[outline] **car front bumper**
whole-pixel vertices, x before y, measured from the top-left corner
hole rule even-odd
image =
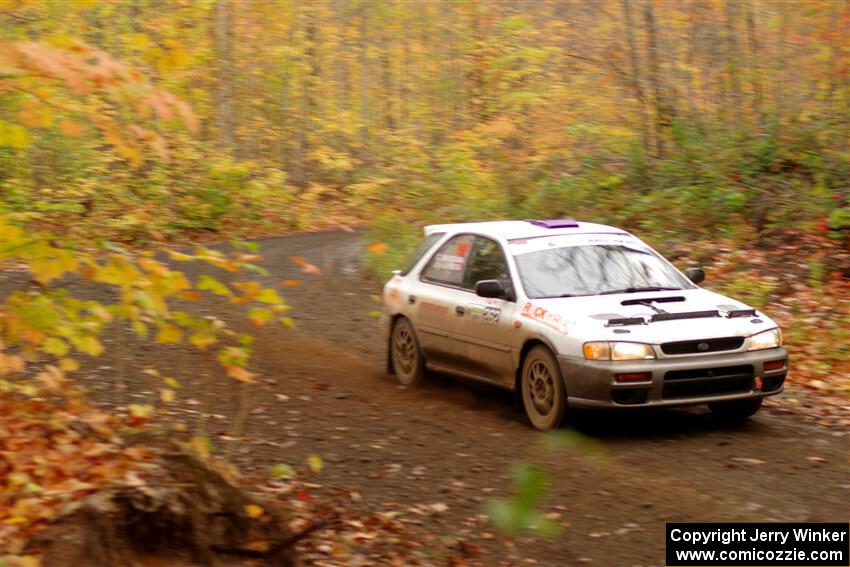
[[[678,406],[761,397],[778,394],[782,391],[788,369],[786,349],[780,347],[766,350],[633,361],[595,361],[558,357],[566,387],[569,404],[573,407],[651,407]],[[617,381],[617,375],[647,373],[644,380],[628,382]],[[765,371],[764,363],[785,361],[781,368]]]

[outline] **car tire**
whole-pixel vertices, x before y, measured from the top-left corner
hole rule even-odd
[[[521,398],[526,415],[533,426],[540,431],[547,431],[557,428],[563,421],[567,408],[566,391],[559,366],[555,357],[549,349],[541,345],[532,348],[524,359],[520,377]]]
[[[409,320],[401,316],[395,322],[392,329],[389,346],[392,369],[399,383],[403,385],[414,385],[420,383],[425,375],[424,358],[421,351],[415,331]]]
[[[729,422],[734,422],[746,420],[757,412],[762,405],[763,397],[749,399],[721,402],[717,402],[708,404],[709,408],[714,415],[723,420]]]

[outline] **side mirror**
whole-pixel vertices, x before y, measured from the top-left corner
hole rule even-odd
[[[705,280],[705,271],[701,268],[692,267],[684,270],[683,274],[695,284],[699,284]]]
[[[475,291],[478,296],[486,298],[504,298],[507,294],[504,285],[498,280],[490,279],[492,280],[481,280],[475,283]]]

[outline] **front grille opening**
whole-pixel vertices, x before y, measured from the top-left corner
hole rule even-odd
[[[662,398],[680,398],[722,395],[747,392],[752,390],[754,373],[751,365],[671,371],[666,373],[662,393]]]
[[[772,392],[780,389],[781,388],[785,378],[785,374],[780,376],[778,376],[763,378],[762,391],[765,392]]]
[[[648,388],[637,388],[633,389],[620,389],[612,391],[612,400],[616,403],[624,405],[633,405],[646,403],[649,390]]]
[[[732,350],[736,350],[742,347],[745,339],[742,337],[729,337],[723,338],[681,341],[665,343],[661,345],[662,352],[667,355],[674,355],[697,354],[718,352]]]

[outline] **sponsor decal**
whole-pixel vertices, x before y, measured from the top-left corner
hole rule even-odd
[[[461,257],[466,258],[471,248],[471,241],[459,241],[455,247],[454,254]]]
[[[463,240],[456,243],[451,252],[437,254],[434,260],[433,267],[437,270],[442,270],[452,272],[458,272],[462,271],[464,263],[471,250],[472,242]]]
[[[465,257],[451,254],[440,253],[435,258],[433,266],[434,270],[440,270],[452,272],[460,272],[463,268]]]
[[[599,235],[582,235],[561,235],[543,238],[528,240],[514,240],[509,243],[512,249],[517,253],[522,253],[546,249],[556,247],[562,247],[596,245],[617,245],[637,247],[641,249],[648,249],[647,245],[641,241],[629,235],[612,234],[608,235],[603,234]]]
[[[500,321],[502,309],[491,305],[471,304],[468,307],[467,311],[472,320],[481,321],[485,323],[496,324]]]
[[[390,303],[399,303],[401,300],[401,295],[398,289],[390,288],[387,294],[387,298]]]
[[[560,314],[554,313],[544,308],[534,305],[528,301],[523,307],[521,314],[524,317],[532,319],[539,322],[548,327],[562,334],[567,335],[570,329],[573,325],[570,321],[565,320]]]
[[[419,309],[419,314],[424,317],[434,318],[447,316],[449,312],[448,306],[445,305],[441,305],[429,302],[421,302]]]

